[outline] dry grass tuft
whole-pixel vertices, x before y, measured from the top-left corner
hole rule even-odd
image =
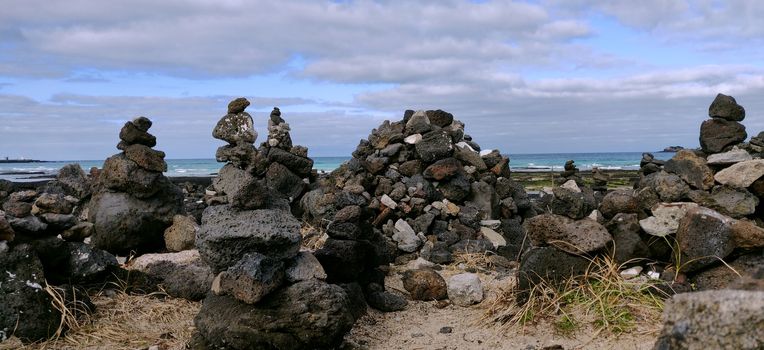
[[[75,324],[73,328],[63,336],[44,342],[26,345],[22,345],[14,338],[6,343],[0,344],[0,350],[11,349],[37,350],[50,349],[144,349],[156,345],[162,350],[183,349],[191,337],[193,330],[193,318],[199,312],[200,304],[181,299],[157,297],[159,295],[134,295],[118,292],[107,297],[103,292],[91,297],[97,308],[89,320]]]
[[[520,305],[517,302],[518,291],[515,285],[500,292],[488,306],[482,321],[503,323],[508,327],[517,327],[534,326],[540,324],[550,324],[562,335],[570,335],[579,330],[594,326],[598,332],[606,331],[615,334],[637,331],[640,326],[656,327],[645,331],[652,333],[658,331],[660,317],[663,307],[663,301],[667,296],[654,287],[653,282],[642,279],[625,280],[619,273],[621,267],[608,257],[599,257],[592,260],[587,272],[583,275],[570,278],[559,284],[543,282],[537,284],[527,291],[527,302]]]
[[[315,251],[322,248],[328,236],[323,228],[314,226],[306,222],[302,222],[301,228],[302,242],[302,247],[307,249],[311,251]]]

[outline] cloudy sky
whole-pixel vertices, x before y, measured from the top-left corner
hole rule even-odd
[[[345,156],[384,119],[399,119],[405,109],[445,109],[467,124],[467,132],[485,148],[497,148],[506,153],[649,151],[676,144],[696,148],[699,127],[716,92],[732,94],[746,109],[749,136],[764,128],[764,0],[694,1],[670,0],[615,1],[599,0],[477,1],[316,1],[163,0],[99,1],[0,0],[0,156],[61,160],[102,159],[115,152],[121,123],[141,114],[152,119],[159,146],[171,158],[211,158],[221,142],[211,138],[211,131],[233,97],[246,96],[262,142],[267,115],[273,106],[279,106],[292,128],[295,142],[309,147],[311,156]]]

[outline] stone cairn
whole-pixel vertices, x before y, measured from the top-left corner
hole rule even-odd
[[[95,226],[91,241],[93,245],[116,254],[127,254],[132,251],[144,253],[164,249],[163,231],[172,224],[174,216],[183,211],[183,195],[179,188],[163,175],[167,168],[163,152],[151,149],[156,145],[156,138],[147,132],[153,123],[147,118],[139,117],[131,121],[126,122],[119,133],[120,141],[117,146],[122,152],[106,159],[96,183],[93,197],[90,206],[90,218]]]
[[[555,282],[583,272],[589,264],[588,258],[601,254],[609,254],[618,262],[632,267],[634,276],[664,283],[660,289],[669,294],[686,291],[727,288],[761,290],[764,286],[764,230],[761,219],[764,209],[760,201],[764,193],[764,164],[757,141],[745,144],[745,127],[737,122],[744,120],[745,111],[733,98],[719,94],[709,108],[710,119],[702,123],[700,137],[701,150],[682,150],[665,163],[657,160],[650,154],[644,154],[641,164],[641,179],[636,189],[609,191],[600,202],[588,194],[586,189],[554,188],[554,200],[540,206],[548,212],[527,220],[524,225],[532,248],[523,255],[518,274],[520,288],[528,288],[542,278]],[[644,261],[657,262],[641,275]]]
[[[82,242],[91,234],[93,224],[86,221],[88,216],[85,208],[91,192],[91,182],[78,165],[66,165],[55,180],[36,190],[13,188],[9,185],[2,188],[0,218],[0,341],[14,335],[25,342],[34,342],[46,339],[54,335],[61,325],[66,330],[60,310],[54,307],[52,296],[49,291],[53,288],[64,297],[66,306],[77,315],[91,310],[93,306],[84,290],[80,286],[103,281],[117,266],[117,259],[113,255]]]
[[[278,108],[273,109],[268,122],[269,138],[257,150],[253,145],[258,135],[253,126],[252,117],[244,111],[250,102],[243,98],[239,98],[229,103],[228,112],[218,123],[213,131],[213,137],[230,143],[217,149],[216,158],[219,162],[227,162],[213,182],[211,191],[205,199],[208,204],[228,203],[235,207],[243,209],[255,209],[275,204],[266,202],[275,201],[288,208],[291,203],[299,200],[311,179],[315,179],[315,174],[312,170],[313,160],[308,157],[307,147],[292,145],[289,125],[284,121]]]
[[[594,191],[603,192],[603,193],[607,191],[607,186],[609,178],[606,174],[597,167],[593,167],[591,171],[592,174],[593,184],[592,188]]]
[[[564,165],[564,170],[560,173],[558,178],[555,179],[555,183],[558,185],[562,185],[569,181],[573,181],[580,186],[583,186],[584,184],[583,180],[579,174],[579,169],[575,165],[575,160],[567,160]]]
[[[482,253],[490,251],[513,260],[517,258],[523,239],[521,224],[524,217],[533,215],[530,200],[522,187],[510,179],[509,160],[497,151],[483,151],[464,131],[464,124],[443,110],[417,111],[408,110],[401,121],[385,121],[369,135],[368,139],[361,140],[351,159],[320,182],[320,186],[303,197],[302,209],[309,220],[330,222],[326,228],[328,239],[316,254],[332,283],[360,283],[370,305],[384,311],[400,310],[406,303],[383,291],[384,266],[395,260],[400,263],[421,257],[433,263],[444,264],[454,261],[454,252]]]
[[[304,185],[301,176],[309,175],[312,161],[306,162],[307,149],[292,146],[288,126],[281,118],[279,110],[274,109],[269,122],[269,137],[258,152],[252,145],[257,137],[251,116],[243,111],[250,103],[241,97],[231,102],[228,114],[222,118],[213,131],[214,137],[230,143],[217,150],[217,159],[227,161],[213,185],[215,192],[209,199],[212,205],[204,210],[201,227],[195,240],[202,259],[216,275],[211,288],[195,321],[198,333],[191,347],[200,349],[213,348],[240,349],[263,348],[293,349],[326,348],[337,346],[361,312],[346,290],[339,286],[325,282],[326,276],[320,262],[309,252],[300,250],[301,240],[300,223],[290,212],[289,201],[298,198]]]

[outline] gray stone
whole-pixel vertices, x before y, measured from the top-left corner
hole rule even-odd
[[[461,146],[457,144],[455,149],[454,156],[457,159],[469,165],[475,166],[478,171],[483,171],[487,169],[486,164],[480,156],[478,152],[474,151],[467,145]]]
[[[19,234],[25,234],[35,236],[51,235],[51,233],[47,231],[49,226],[44,222],[34,216],[30,215],[22,218],[10,218],[8,222],[14,231]]]
[[[325,280],[327,277],[326,272],[316,257],[312,253],[305,251],[301,252],[288,263],[286,270],[286,280],[291,283],[310,280],[312,279]]]
[[[676,236],[683,259],[680,261],[685,265],[684,269],[689,272],[716,262],[724,258],[732,252],[735,247],[731,226],[734,220],[708,208],[698,207],[689,209],[679,225]]]
[[[450,301],[456,305],[465,307],[473,304],[480,303],[483,299],[484,295],[481,281],[477,274],[471,273],[464,273],[451,276],[448,281],[448,297]]]
[[[91,195],[91,182],[79,164],[67,164],[59,170],[56,180],[64,189],[66,193],[79,199],[83,199]]]
[[[666,172],[677,174],[683,180],[692,187],[697,189],[708,190],[714,185],[714,174],[708,166],[706,160],[696,155],[693,151],[687,150],[679,150],[674,157],[665,163],[664,168]]]
[[[607,218],[611,218],[619,213],[640,213],[640,206],[639,201],[633,190],[615,190],[605,195],[599,208],[599,211]]]
[[[715,118],[704,121],[701,125],[699,138],[701,147],[704,152],[708,154],[722,152],[728,150],[730,147],[743,142],[748,137],[744,126],[738,122]]]
[[[728,165],[737,163],[749,160],[752,160],[752,156],[745,150],[735,147],[731,150],[723,153],[712,154],[708,156],[707,161],[708,165]]]
[[[167,163],[164,161],[165,153],[161,151],[151,149],[150,147],[137,144],[126,147],[124,153],[126,157],[134,162],[139,166],[144,169],[155,172],[167,172]]]
[[[640,187],[648,187],[654,190],[662,202],[676,202],[681,200],[689,193],[690,189],[688,185],[677,175],[662,171],[647,175],[641,182]]]
[[[754,195],[745,189],[738,189],[727,186],[716,186],[711,193],[711,197],[715,205],[714,208],[734,218],[741,218],[753,214],[756,210],[760,200]]]
[[[99,177],[98,182],[106,188],[116,191],[128,193],[138,198],[147,198],[153,196],[169,183],[163,176],[161,172],[150,171],[141,167],[136,163],[128,158],[123,154],[118,154],[106,159]]]
[[[139,272],[145,275],[150,286],[160,286],[169,296],[191,300],[200,300],[204,298],[210,289],[214,276],[210,268],[202,262],[200,255],[197,250],[186,250],[178,253],[147,254],[142,255],[131,261],[127,268],[130,270]]]
[[[220,119],[213,130],[212,136],[217,139],[223,140],[231,144],[243,143],[252,144],[256,141],[258,135],[254,129],[252,117],[247,112],[241,112],[234,114],[227,114]]]
[[[603,248],[612,240],[612,236],[608,232],[605,227],[593,220],[587,218],[579,220],[573,220],[563,216],[552,214],[543,214],[531,218],[525,221],[523,225],[532,244],[536,246],[551,245],[556,247],[564,251],[574,254],[589,253]]]
[[[421,141],[415,145],[416,151],[422,161],[429,163],[451,156],[454,146],[451,138],[447,132],[442,130],[431,132],[425,135]]]
[[[405,129],[406,135],[419,134],[424,134],[428,132],[432,129],[430,120],[426,117],[425,111],[420,110],[413,114],[406,124]]]
[[[417,250],[422,243],[416,233],[413,229],[405,220],[399,219],[395,224],[395,229],[392,238],[396,242],[399,249],[405,252],[413,252]]]
[[[43,289],[46,283],[42,264],[30,246],[25,244],[8,247],[5,242],[0,242],[0,340],[13,335],[26,342],[31,342],[44,340],[54,335],[60,323],[61,313],[53,307],[51,296]]]
[[[219,294],[230,295],[239,301],[249,304],[254,304],[258,302],[281,286],[285,279],[285,264],[280,260],[268,257],[260,253],[252,252],[244,254],[238,262],[224,271],[218,276],[220,285]]]
[[[150,147],[154,147],[156,144],[156,140],[155,136],[148,133],[148,129],[145,125],[151,125],[150,121],[146,124],[141,121],[137,124],[133,121],[127,121],[120,131],[119,138],[124,142],[120,142],[120,145],[129,146],[129,145],[138,144],[144,145]],[[146,117],[143,119],[149,121]],[[138,124],[142,124],[139,128]]]
[[[518,288],[522,291],[527,291],[540,282],[545,281],[548,283],[557,284],[562,283],[566,278],[579,275],[584,273],[590,264],[589,260],[583,257],[566,253],[553,247],[541,247],[537,248],[533,248],[523,254],[518,271]],[[519,295],[518,297],[521,301],[527,296]]]
[[[426,111],[427,118],[429,119],[429,122],[436,126],[444,128],[450,125],[454,122],[454,118],[452,114],[438,109],[439,110],[430,110]]]
[[[339,286],[313,280],[295,283],[267,297],[259,303],[252,305],[242,303],[228,296],[208,295],[194,321],[197,328],[210,348],[241,349],[324,349],[335,348],[341,343],[344,336],[351,328],[355,320],[352,313],[352,308],[348,294]]]
[[[662,237],[676,233],[680,221],[685,215],[689,209],[697,207],[697,203],[687,202],[678,202],[674,203],[659,203],[652,207],[652,212],[653,216],[640,220],[639,223],[642,229],[647,233],[651,235]]]
[[[737,103],[734,97],[719,93],[709,107],[709,117],[720,118],[731,121],[742,121],[745,117],[745,109]]]
[[[649,256],[649,248],[640,237],[640,226],[638,220],[637,214],[633,214],[619,213],[614,216],[607,225],[607,228],[613,237],[613,242],[612,255],[615,261],[622,264],[629,262],[633,263]]]
[[[764,334],[761,330],[764,323],[764,291],[742,291],[720,290],[678,294],[665,304],[663,315],[663,328],[653,349],[658,350],[681,349],[761,349],[764,345]]]
[[[179,189],[168,181],[166,186],[152,197],[142,200],[127,193],[117,192],[102,192],[96,193],[91,201],[89,212],[90,218],[94,225],[94,231],[90,242],[97,247],[116,254],[125,254],[133,250],[140,252],[145,251],[154,251],[164,246],[163,234],[165,229],[171,225],[173,217],[182,211],[183,196]]]
[[[196,245],[204,261],[212,268],[215,273],[222,271],[235,264],[245,253],[260,252],[274,258],[284,259],[293,257],[298,253],[301,241],[300,224],[290,213],[279,210],[264,209],[249,211],[237,211],[226,205],[210,206],[204,210],[201,227],[196,237]]]
[[[755,159],[753,160],[745,161],[735,164],[716,173],[713,179],[722,184],[740,188],[745,188],[750,186],[758,179],[764,176],[764,159]]]
[[[278,148],[271,148],[268,152],[268,159],[271,161],[277,162],[285,166],[299,176],[306,177],[311,173],[314,161],[309,158],[302,157]]]
[[[164,239],[166,247],[170,252],[177,252],[194,248],[196,233],[200,228],[193,217],[185,215],[175,215],[173,218],[173,223],[164,232]]]

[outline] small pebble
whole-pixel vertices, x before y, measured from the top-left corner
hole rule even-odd
[[[422,337],[425,335],[422,333],[413,333],[412,336],[412,338]]]
[[[442,327],[439,332],[439,333],[446,334],[452,333],[452,327]]]

